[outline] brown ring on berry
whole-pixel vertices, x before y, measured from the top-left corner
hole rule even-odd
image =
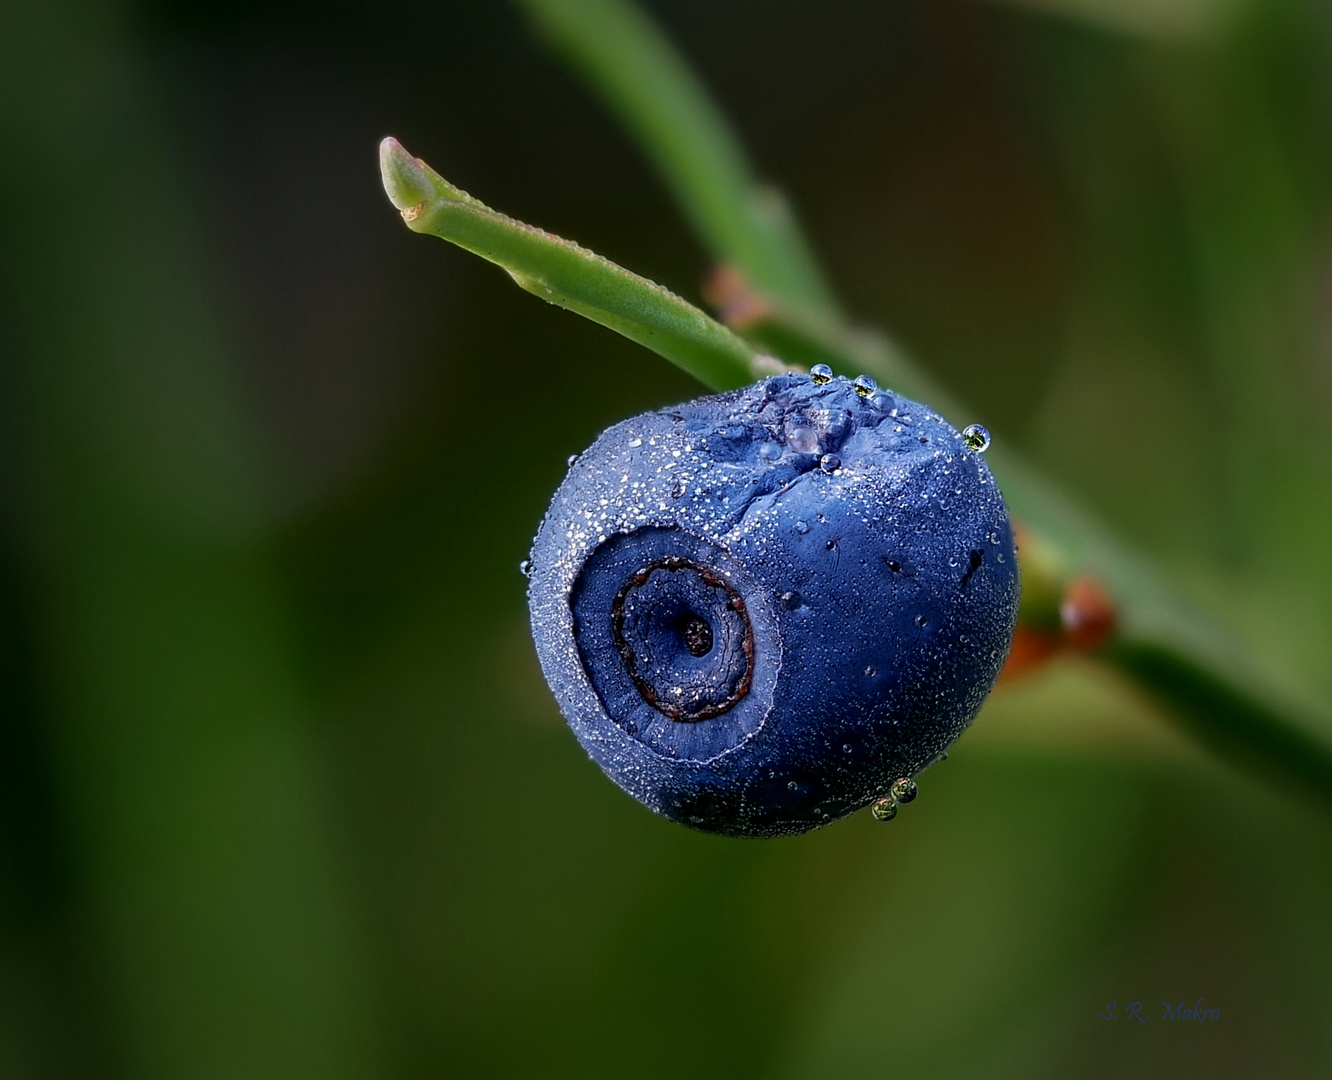
[[[612,635],[630,679],[645,701],[671,719],[682,722],[699,722],[725,713],[746,696],[750,690],[754,668],[754,639],[753,630],[743,598],[731,585],[706,567],[682,556],[666,556],[651,563],[632,574],[616,595],[611,608]],[[644,586],[654,570],[676,571],[685,569],[694,571],[708,587],[723,589],[727,597],[727,607],[739,615],[744,627],[744,635],[741,646],[746,662],[745,670],[734,690],[725,700],[690,711],[663,699],[650,684],[639,675],[634,650],[624,637],[625,601],[631,590]],[[692,656],[705,655],[708,650],[695,652],[696,643],[701,642],[701,635],[685,627],[685,645]],[[711,648],[711,630],[708,626],[708,644]]]

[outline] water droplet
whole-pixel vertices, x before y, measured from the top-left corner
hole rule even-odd
[[[783,592],[780,598],[783,606],[790,610],[794,610],[802,605],[802,599],[799,593],[793,591]]]
[[[780,459],[783,453],[782,448],[776,443],[772,442],[768,442],[761,445],[757,453],[760,459],[766,462],[774,462]]]
[[[519,565],[519,572],[525,577],[530,577],[532,569],[532,563],[530,559],[523,559]]]
[[[853,749],[852,745],[848,743],[842,745],[843,752],[848,754],[852,753]]]
[[[924,615],[917,615],[914,620],[916,626],[923,628],[927,625],[928,621],[927,617]]]
[[[877,389],[877,383],[872,377],[862,374],[855,379],[853,385],[856,392],[860,397],[868,399],[872,396]]]
[[[789,781],[787,786],[788,790],[793,792],[798,790],[799,784],[794,780]]]
[[[893,799],[902,804],[907,804],[915,800],[918,794],[917,784],[911,778],[899,778],[893,782],[890,789]]]
[[[981,425],[973,424],[967,426],[962,433],[963,442],[967,449],[979,453],[983,453],[989,448],[991,441],[990,435],[987,429]]]
[[[897,814],[897,804],[892,798],[881,798],[873,803],[871,807],[872,816],[878,821],[885,822],[892,820]]]
[[[796,532],[802,535],[809,533],[810,526],[804,520],[797,520],[794,525],[794,528]]]
[[[628,445],[633,448],[642,447],[642,438],[637,437],[630,440]]]
[[[817,385],[824,385],[831,381],[833,374],[832,369],[826,364],[821,363],[813,366],[810,371],[810,375],[813,382]]]
[[[812,427],[793,427],[788,434],[788,442],[796,452],[804,454],[815,453],[819,448],[819,441],[818,434]]]
[[[575,454],[571,454],[567,459],[567,467],[571,468],[577,460],[579,455]]]
[[[867,677],[874,677],[876,673],[876,668],[872,666],[867,666],[864,670],[864,675]]]
[[[820,460],[820,467],[824,472],[831,473],[837,470],[842,464],[839,456],[833,453],[829,453],[822,456]]]

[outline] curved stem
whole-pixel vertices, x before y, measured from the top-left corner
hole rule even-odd
[[[740,386],[773,371],[751,345],[692,305],[662,287],[574,243],[498,213],[445,180],[418,159],[412,158],[396,139],[386,137],[380,145],[381,171],[386,192],[411,229],[445,239],[504,268],[520,287],[556,305],[578,313],[658,353],[709,386]]]
[[[717,260],[731,263],[756,286],[785,302],[830,316],[838,313],[834,297],[783,197],[775,189],[759,186],[744,152],[730,134],[728,124],[688,65],[638,8],[621,0],[519,0],[549,44],[594,87],[663,177],[698,236]]]

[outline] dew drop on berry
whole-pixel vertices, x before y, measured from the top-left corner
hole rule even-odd
[[[813,382],[817,385],[824,385],[831,381],[833,374],[832,369],[826,364],[819,363],[813,366],[810,371],[810,376]]]
[[[897,815],[898,809],[897,804],[892,798],[882,798],[872,803],[871,812],[875,820],[885,822],[892,820]]]
[[[962,434],[963,442],[967,449],[977,453],[983,453],[989,448],[991,441],[990,435],[987,429],[981,425],[973,424],[963,429]]]
[[[792,428],[788,435],[788,442],[797,453],[807,454],[816,452],[819,448],[819,439],[818,434],[812,427],[798,426]]]
[[[518,568],[521,574],[525,577],[530,577],[532,570],[532,563],[530,559],[525,559],[520,562]]]
[[[820,467],[823,471],[828,473],[835,472],[841,465],[841,460],[839,456],[835,454],[829,453],[822,456],[820,460]]]
[[[909,778],[900,778],[893,782],[890,790],[893,798],[901,804],[906,804],[915,800],[918,794],[917,784]]]
[[[862,374],[855,379],[853,385],[856,392],[860,397],[867,399],[872,397],[877,388],[877,383],[872,377]]]

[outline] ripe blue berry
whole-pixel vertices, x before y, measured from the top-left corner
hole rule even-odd
[[[809,377],[789,375],[617,423],[576,460],[556,494],[532,548],[529,593],[533,634],[543,671],[576,737],[605,772],[632,796],[672,819],[714,833],[770,837],[809,830],[865,806],[910,801],[916,787],[908,780],[940,755],[976,715],[1006,656],[1016,619],[1019,585],[1009,517],[992,475],[969,441],[926,407],[821,370]]]

